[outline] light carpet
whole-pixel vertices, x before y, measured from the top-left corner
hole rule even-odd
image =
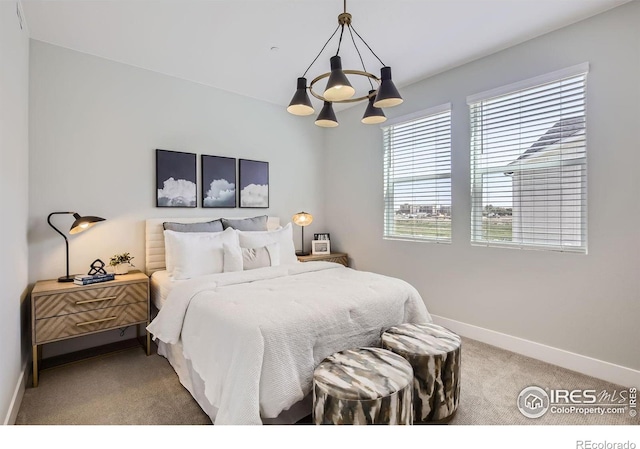
[[[186,425],[211,424],[210,420],[180,383],[168,361],[157,354],[147,357],[142,349],[138,347],[41,371],[39,388],[26,388],[16,424],[51,424],[69,425],[73,424]],[[629,416],[628,410],[624,415],[547,414],[537,419],[526,418],[517,410],[516,401],[521,389],[531,385],[553,389],[593,389],[597,391],[620,392],[622,387],[475,341],[464,338],[462,349],[461,391],[459,409],[449,425],[639,425],[640,418]]]

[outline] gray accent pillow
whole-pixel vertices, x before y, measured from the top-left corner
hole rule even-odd
[[[163,222],[163,226],[164,230],[168,230],[178,232],[221,232],[224,230],[223,225],[220,219],[207,222],[189,223]]]
[[[224,229],[231,228],[242,231],[266,231],[268,230],[267,226],[268,216],[264,215],[251,218],[241,219],[231,219],[221,218],[222,225]]]
[[[274,243],[264,247],[256,248],[241,248],[242,255],[243,269],[248,270],[279,265],[279,261],[277,260],[277,256],[279,253],[279,243]]]

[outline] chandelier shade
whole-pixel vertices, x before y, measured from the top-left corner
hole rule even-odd
[[[370,90],[369,93],[370,96],[368,105],[365,111],[365,113],[361,121],[362,123],[367,124],[376,124],[383,123],[387,119],[382,109],[374,106],[375,96],[375,90]]]
[[[333,127],[337,127],[339,125],[331,102],[325,101],[322,109],[315,122],[317,126],[329,128]]]
[[[323,102],[322,110],[315,120],[315,124],[322,127],[337,127],[338,123],[333,107],[333,103],[352,103],[367,100],[368,104],[361,122],[365,124],[376,124],[384,122],[386,118],[381,108],[392,107],[401,104],[403,100],[391,77],[391,68],[380,59],[352,25],[352,15],[346,11],[346,0],[344,0],[344,12],[338,15],[338,26],[334,31],[302,76],[298,78],[296,91],[287,109],[292,114],[301,116],[313,114],[314,110],[309,94]],[[308,72],[338,31],[340,31],[337,51],[330,59],[330,72],[323,73],[314,78],[308,86],[306,77]],[[348,69],[343,69],[341,58],[339,54],[345,31],[347,31],[359,58],[362,70]],[[361,41],[382,66],[380,78],[367,71],[364,58],[358,47],[356,38]],[[359,93],[353,86],[352,81],[356,77],[366,80],[370,86],[369,94]],[[314,84],[328,77],[325,89],[322,94],[313,90]],[[360,88],[361,84],[355,83]]]
[[[355,91],[342,69],[342,65],[340,56],[334,56],[330,59],[331,73],[327,82],[327,85],[323,95],[326,100],[334,102],[346,100],[351,98],[355,95]]]
[[[302,116],[312,115],[315,111],[308,94],[306,85],[307,81],[303,76],[297,79],[297,89],[287,109],[287,111],[295,115]]]
[[[396,106],[402,103],[403,100],[393,82],[391,76],[391,67],[383,67],[381,70],[381,83],[374,102],[374,106],[379,108]]]

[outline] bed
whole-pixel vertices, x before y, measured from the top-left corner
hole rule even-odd
[[[355,270],[330,262],[298,262],[283,252],[279,263],[254,269],[209,273],[178,281],[166,268],[162,222],[168,221],[195,221],[180,219],[153,219],[146,222],[147,272],[151,277],[152,301],[158,312],[148,328],[158,346],[158,354],[167,358],[185,387],[215,424],[290,424],[311,413],[310,395],[313,370],[328,355],[347,348],[379,345],[381,330],[404,322],[422,323],[432,321],[418,292],[409,284],[399,279]],[[291,240],[287,253],[293,248],[289,225],[279,227],[279,219],[270,217],[265,235],[278,235]],[[237,231],[242,247],[256,235]]]

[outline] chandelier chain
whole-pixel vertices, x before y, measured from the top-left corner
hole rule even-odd
[[[341,25],[338,25],[332,34],[329,38],[325,43],[320,51],[305,71],[302,77],[306,77],[307,73],[322,53],[328,44],[335,35]]]
[[[341,25],[341,31],[340,35],[337,49],[336,56],[340,55],[339,54],[340,49],[343,36],[344,30],[344,26],[346,25]]]
[[[353,30],[360,39],[366,46],[369,50],[378,60],[383,66],[386,66],[382,60],[378,57],[365,40],[364,40],[353,26],[350,26],[351,30],[352,28]]]
[[[353,43],[360,60],[363,68],[363,72],[367,72],[367,70],[361,54],[359,49],[357,46],[351,27],[349,27],[349,32]],[[371,87],[371,90],[375,89],[374,88],[370,78],[367,78],[368,81]]]

